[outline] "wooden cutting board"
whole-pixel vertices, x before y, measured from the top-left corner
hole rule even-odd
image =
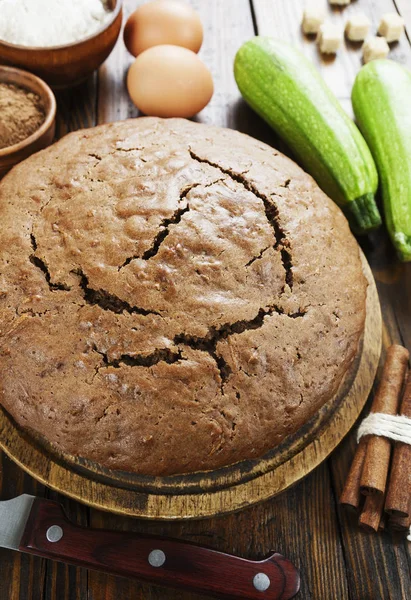
[[[35,442],[16,427],[12,420],[4,411],[0,409],[0,446],[7,455],[37,480],[55,490],[93,507],[121,514],[152,519],[185,519],[210,517],[238,510],[276,495],[301,479],[316,467],[332,452],[356,421],[366,401],[374,380],[380,356],[382,336],[382,324],[380,307],[375,282],[366,259],[362,256],[364,272],[369,282],[365,329],[358,354],[337,393],[319,412],[294,435],[290,436],[285,442],[262,458],[251,461],[246,461],[212,472],[169,477],[145,477],[119,472],[111,472],[85,460],[62,454],[57,456]]]

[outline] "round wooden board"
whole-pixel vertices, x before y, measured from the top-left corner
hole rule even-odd
[[[57,459],[43,447],[35,443],[18,429],[4,411],[0,409],[0,446],[8,456],[32,476],[44,484],[61,493],[93,507],[115,513],[151,519],[190,519],[210,517],[238,510],[276,495],[301,479],[322,462],[335,448],[354,424],[366,401],[374,380],[380,356],[382,336],[382,319],[376,286],[366,259],[362,255],[364,272],[369,282],[368,291],[365,330],[359,353],[337,394],[303,430],[282,448],[278,449],[257,461],[241,463],[222,470],[216,474],[197,474],[177,477],[168,486],[166,477],[155,486],[154,478],[144,490],[144,481],[140,486],[120,476],[116,479],[108,477],[83,461]]]

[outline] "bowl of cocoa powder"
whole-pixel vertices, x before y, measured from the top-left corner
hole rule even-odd
[[[36,152],[46,147],[53,141],[55,130],[56,102],[53,92],[43,80],[28,72],[12,67],[0,66],[0,178],[16,164]]]

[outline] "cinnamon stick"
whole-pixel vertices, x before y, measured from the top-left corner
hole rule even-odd
[[[409,517],[410,513],[411,485],[411,446],[408,444],[396,442],[394,447],[392,463],[386,500],[385,507],[385,511],[392,515],[397,515],[403,517]],[[411,418],[411,373],[409,373],[406,387],[401,405],[400,414]]]
[[[360,491],[360,483],[366,452],[367,442],[365,437],[362,437],[358,445],[352,463],[340,500],[340,504],[353,509],[357,510],[359,509],[362,498]]]
[[[368,531],[378,531],[382,522],[384,503],[384,494],[367,495],[365,502],[364,507],[359,519],[359,523],[362,528]]]
[[[399,345],[392,345],[388,349],[381,380],[372,405],[371,412],[388,414],[393,415],[397,414],[399,401],[410,353],[403,347]],[[391,441],[381,436],[367,436],[368,440],[366,454],[362,472],[360,485],[361,493],[365,495],[384,494],[385,490],[391,453]]]

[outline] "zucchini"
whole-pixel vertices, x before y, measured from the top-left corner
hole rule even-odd
[[[354,230],[362,234],[379,226],[381,219],[374,197],[378,186],[378,175],[370,150],[358,129],[329,89],[312,63],[294,47],[272,38],[257,36],[243,45],[236,54],[234,65],[234,75],[241,93],[246,101],[284,140],[292,150],[299,162],[316,180],[319,185],[344,211]]]
[[[356,78],[352,93],[353,106],[356,118],[374,156],[380,177],[386,224],[393,244],[401,260],[411,262],[411,73],[400,65],[390,60],[375,60],[362,67]]]

